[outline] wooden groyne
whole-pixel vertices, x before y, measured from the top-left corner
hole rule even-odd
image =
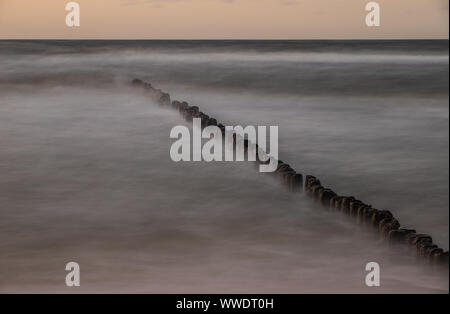
[[[380,238],[390,245],[402,245],[412,249],[421,257],[434,265],[442,265],[448,268],[449,258],[449,253],[436,245],[430,235],[418,233],[413,229],[401,227],[400,223],[389,210],[380,210],[352,196],[340,196],[330,188],[323,186],[320,180],[314,176],[310,175],[304,176],[297,172],[288,164],[280,160],[276,160],[278,165],[274,174],[280,177],[285,186],[294,193],[302,193],[326,210],[346,214],[358,224],[372,229],[379,234]],[[172,101],[169,94],[153,87],[150,83],[135,78],[132,82],[133,86],[141,88],[146,91],[155,102],[162,106],[171,107],[179,112],[188,121],[197,118],[201,119],[201,128],[213,125],[219,127],[224,135],[226,127],[210,116],[202,112],[198,106],[191,106],[185,101]],[[257,144],[251,143],[243,138],[245,149],[253,145],[257,153],[256,162],[268,164],[269,160],[261,161],[257,156],[262,153]]]

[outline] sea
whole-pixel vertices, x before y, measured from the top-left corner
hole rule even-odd
[[[0,45],[0,292],[9,293],[310,293],[449,293],[448,270],[434,268],[408,248],[388,246],[372,231],[346,216],[324,210],[299,193],[290,193],[275,175],[258,172],[253,162],[173,162],[169,154],[173,140],[168,137],[173,126],[182,125],[192,128],[176,111],[155,104],[148,95],[131,87],[131,81],[137,77],[170,94],[172,100],[185,101],[226,125],[256,125],[279,126],[279,158],[303,175],[314,175],[340,195],[353,196],[379,209],[391,210],[403,226],[432,236],[435,243],[448,251],[449,244],[449,40],[283,41],[163,41],[127,41],[1,40]],[[65,287],[66,263],[78,262],[81,272],[81,287]],[[365,282],[367,262],[380,264],[380,287],[368,287]]]

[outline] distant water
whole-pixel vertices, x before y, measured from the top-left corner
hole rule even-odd
[[[279,125],[280,158],[302,173],[315,175],[341,195],[353,195],[377,208],[391,210],[404,225],[432,235],[436,243],[449,249],[449,58],[448,41],[0,41],[0,292],[64,292],[65,264],[70,261],[80,262],[84,292],[448,292],[448,272],[431,271],[409,252],[396,252],[345,217],[322,211],[300,196],[288,194],[275,178],[260,173],[249,163],[173,163],[169,157],[169,131],[175,125],[184,123],[175,111],[162,109],[128,86],[132,78],[139,77],[170,93],[173,99],[185,100],[227,124]],[[364,285],[365,264],[370,261],[379,262],[382,268],[382,286],[375,291]]]

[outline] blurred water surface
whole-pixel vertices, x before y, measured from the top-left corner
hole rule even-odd
[[[228,125],[279,125],[280,158],[302,173],[315,175],[341,195],[353,195],[377,208],[392,210],[402,224],[432,235],[438,245],[448,249],[449,193],[449,172],[448,41],[51,41],[0,41],[0,292],[73,292],[64,285],[66,262],[75,261],[81,265],[82,283],[77,292],[263,292],[448,292],[448,272],[430,270],[410,252],[396,252],[345,217],[323,211],[298,195],[288,194],[275,177],[259,173],[251,163],[173,163],[169,157],[171,127],[184,123],[175,111],[158,107],[143,94],[128,87],[132,78],[139,77],[170,93],[173,99],[185,100]],[[365,263],[378,261],[382,269],[382,287],[375,289],[364,286]]]

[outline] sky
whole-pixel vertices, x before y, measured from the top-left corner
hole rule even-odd
[[[371,0],[79,0],[75,1],[80,5],[80,27],[67,27],[65,22],[67,13],[65,7],[69,0],[0,0],[0,39],[404,39],[423,38],[427,39],[444,38],[448,39],[449,0],[378,0],[381,10],[379,27],[367,27],[365,21],[366,15],[365,6]]]

